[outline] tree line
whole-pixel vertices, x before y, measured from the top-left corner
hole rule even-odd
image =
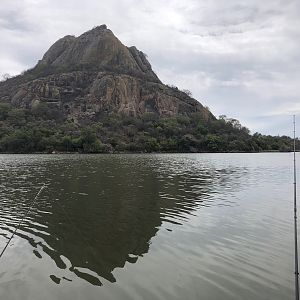
[[[65,115],[56,107],[42,102],[31,109],[16,108],[7,103],[0,103],[0,153],[30,153],[39,152],[43,153],[64,152],[96,153],[149,152],[249,152],[272,151],[292,151],[293,140],[287,136],[273,136],[256,133],[251,135],[248,129],[240,124],[238,120],[221,116],[216,120],[205,121],[199,113],[195,113],[188,116],[181,115],[165,118],[159,118],[155,113],[147,113],[138,118],[113,114],[103,114],[92,120],[86,120],[84,125],[66,119]],[[297,148],[299,149],[300,143],[297,138]]]

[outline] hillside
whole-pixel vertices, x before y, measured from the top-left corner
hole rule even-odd
[[[144,53],[136,48],[124,46],[104,24],[77,36],[65,36],[52,45],[35,67],[18,76],[0,82],[0,152],[50,152],[54,151],[105,152],[150,152],[154,151],[177,152],[288,150],[290,146],[290,140],[286,138],[271,142],[260,135],[251,136],[248,129],[240,125],[237,120],[222,118],[217,120],[213,114],[199,102],[177,88],[163,84],[153,70]]]
[[[42,103],[58,107],[67,119],[77,124],[82,122],[86,119],[96,118],[102,113],[114,113],[137,117],[150,112],[162,117],[197,112],[201,113],[206,120],[213,117],[201,104],[184,93],[163,84],[152,70],[151,66],[143,53],[134,47],[129,48],[123,45],[106,26],[102,25],[82,34],[78,37],[66,36],[54,43],[34,68],[15,78],[8,80],[0,85],[0,101],[10,102],[13,106],[21,108],[32,108]]]

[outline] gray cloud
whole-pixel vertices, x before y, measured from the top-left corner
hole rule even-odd
[[[300,38],[300,2],[296,0],[204,0],[189,0],[185,1],[171,0],[162,1],[156,0],[149,1],[143,0],[104,1],[88,0],[83,1],[33,0],[3,0],[0,12],[0,37],[2,42],[0,46],[0,74],[9,73],[16,74],[27,68],[32,67],[54,41],[65,35],[70,34],[78,35],[96,25],[106,23],[125,45],[135,45],[143,51],[147,53],[155,71],[163,81],[191,90],[196,98],[205,105],[209,106],[215,115],[225,114],[239,119],[253,131],[275,134],[291,134],[291,114],[295,113],[300,115],[300,107],[298,97],[298,88],[300,77],[300,55],[299,50]]]

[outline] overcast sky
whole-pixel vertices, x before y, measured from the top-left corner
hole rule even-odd
[[[48,48],[59,38],[69,34],[77,36],[97,25],[106,24],[125,45],[130,46],[134,45],[147,54],[154,70],[164,83],[173,84],[182,89],[189,89],[197,100],[209,107],[216,116],[223,114],[238,119],[253,132],[257,131],[268,134],[291,134],[292,126],[292,114],[297,114],[297,131],[300,132],[300,0],[160,0],[111,0],[107,1],[91,0],[1,0],[0,15],[0,78],[4,73],[17,74],[26,69],[34,66]]]

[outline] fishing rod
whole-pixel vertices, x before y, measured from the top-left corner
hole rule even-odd
[[[293,115],[293,123],[294,131],[293,129],[294,137],[294,147],[293,151],[294,165],[294,232],[295,252],[295,300],[299,300],[299,279],[298,260],[298,248],[297,229],[297,206],[296,195],[297,197],[296,190],[296,136],[295,115]]]
[[[40,189],[36,195],[28,209],[23,217],[19,222],[17,226],[9,239],[2,251],[0,255],[0,259],[2,257],[12,239],[20,227],[23,221],[27,216],[30,211],[34,205],[38,197],[42,191],[46,186],[45,183]]]

